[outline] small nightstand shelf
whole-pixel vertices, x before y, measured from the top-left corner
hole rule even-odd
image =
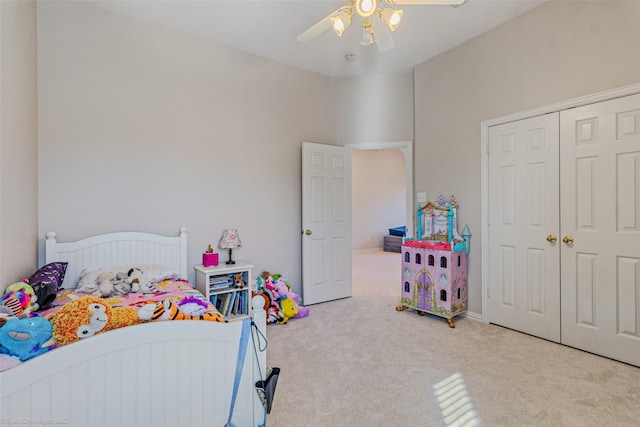
[[[243,262],[237,262],[231,265],[223,264],[216,266],[205,267],[197,264],[194,268],[196,273],[196,287],[211,303],[215,305],[223,316],[230,321],[243,318],[251,314],[251,298],[250,287],[252,278],[251,273],[254,266]],[[236,288],[234,285],[234,277],[240,273],[245,284],[244,288]]]

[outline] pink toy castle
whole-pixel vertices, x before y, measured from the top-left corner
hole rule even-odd
[[[400,311],[409,308],[446,318],[450,327],[455,327],[453,317],[467,310],[468,274],[468,264],[469,242],[471,234],[466,226],[461,237],[457,233],[457,204],[454,197],[448,203],[441,195],[435,203],[429,202],[417,211],[418,221],[417,234],[419,240],[406,240],[402,246],[402,282]]]

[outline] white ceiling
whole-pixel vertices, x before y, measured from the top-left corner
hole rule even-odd
[[[416,65],[425,61],[542,4],[547,0],[469,0],[461,7],[410,5],[401,7],[404,11],[404,18],[393,37],[396,47],[381,53],[375,46],[361,46],[359,42],[360,32],[357,17],[341,38],[330,29],[307,43],[297,41],[297,36],[339,7],[348,5],[348,1],[318,0],[124,0],[84,0],[109,11],[165,26],[280,62],[334,77],[341,77],[408,72]],[[345,54],[356,54],[356,60],[350,63],[345,60]]]

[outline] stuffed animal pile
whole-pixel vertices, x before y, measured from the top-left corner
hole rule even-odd
[[[299,296],[293,292],[288,284],[286,284],[281,276],[277,274],[273,275],[267,271],[263,271],[257,280],[258,288],[258,294],[262,294],[265,298],[265,309],[267,312],[267,323],[273,323],[286,324],[290,318],[301,318],[309,315],[309,308],[300,306],[299,303]]]
[[[106,298],[114,296],[123,296],[131,292],[154,293],[156,285],[151,283],[140,268],[134,267],[125,272],[103,272],[99,274],[94,282],[83,283],[76,288],[76,292],[89,294],[93,296]]]

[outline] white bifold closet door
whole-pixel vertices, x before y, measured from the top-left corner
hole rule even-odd
[[[562,343],[625,362],[640,366],[640,95],[633,95],[561,112],[561,180],[561,231],[564,238],[572,239],[572,244],[561,243]]]
[[[557,342],[560,342],[560,265],[558,244],[547,241],[548,234],[557,234],[559,228],[558,125],[558,114],[554,113],[489,128],[489,270],[490,285],[488,289],[489,314],[491,322]]]
[[[497,324],[635,365],[640,366],[640,95],[634,95],[492,127],[489,134],[489,321]]]

